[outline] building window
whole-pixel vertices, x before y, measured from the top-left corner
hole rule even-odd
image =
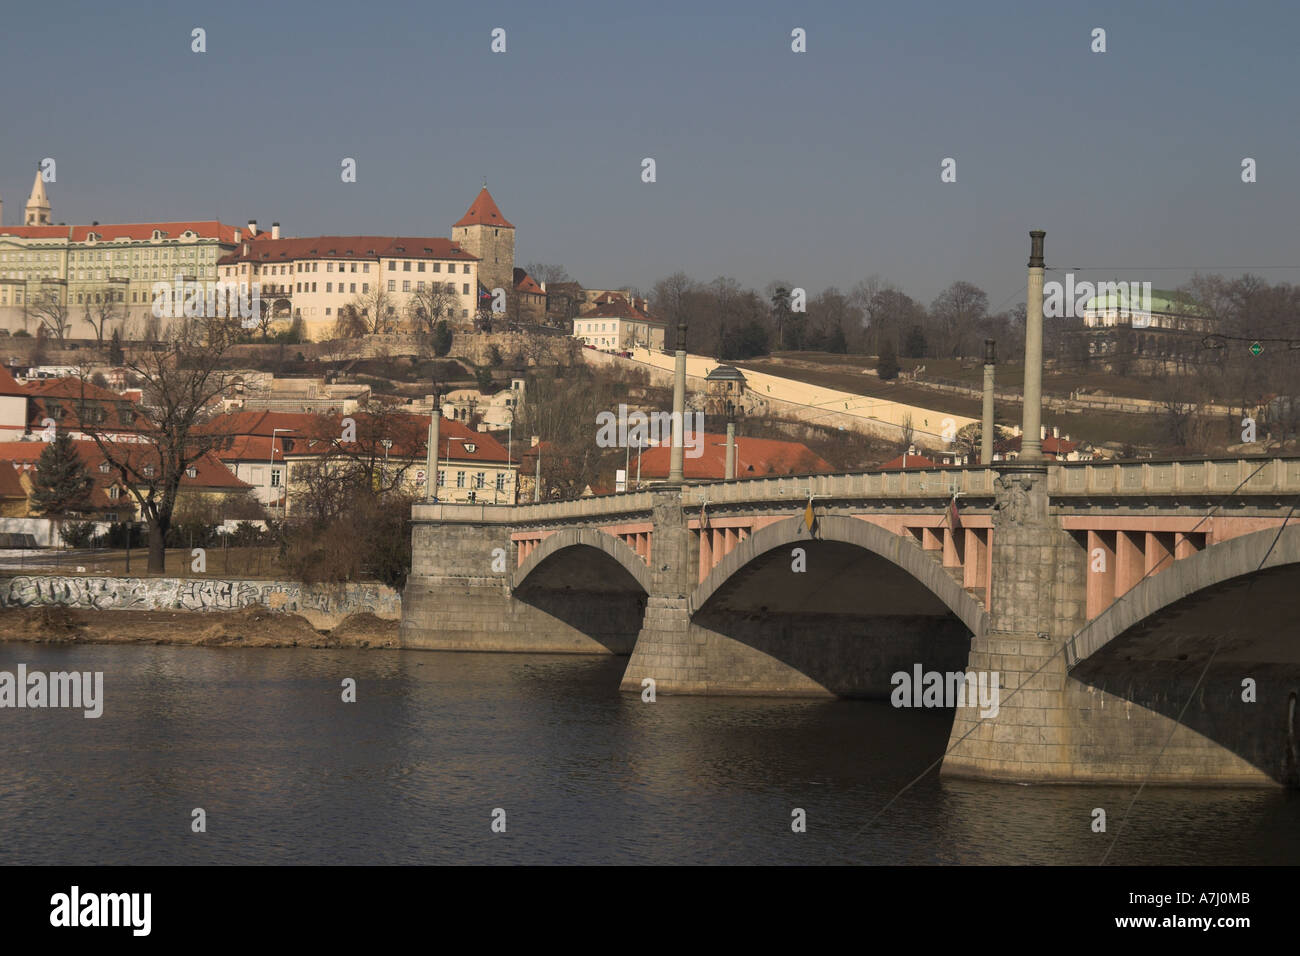
[[[192,466],[186,469],[186,476],[192,479],[197,477],[197,469]]]
[[[391,278],[388,282],[388,292],[396,292],[396,280],[391,280]]]
[[[418,281],[417,286],[417,292],[425,292],[425,281]]]
[[[485,472],[477,472],[475,478],[475,488],[485,488]]]
[[[457,476],[457,482],[456,487],[461,488],[465,487],[465,471],[458,471]]]
[[[312,281],[311,286],[311,290],[313,293],[316,292],[316,283]]]
[[[441,271],[441,262],[434,262],[432,265],[432,271],[436,273]]]
[[[505,490],[505,474],[499,471],[496,475],[496,490],[500,492]]]
[[[108,497],[112,500],[117,500],[119,497],[119,488],[115,485],[108,489]]]
[[[425,272],[425,263],[422,261],[417,264],[417,271],[422,273]]]
[[[463,274],[470,274],[470,268],[469,264],[463,264]]]
[[[444,487],[445,477],[445,473],[443,469],[439,469],[437,473],[437,487]]]
[[[356,292],[356,283],[349,283],[350,289],[351,294]]]
[[[108,462],[104,462],[99,465],[99,471],[102,473],[108,473],[111,471],[111,467]]]
[[[271,487],[279,487],[281,480],[281,469],[271,469],[270,481]]]
[[[390,271],[396,271],[397,267],[397,264],[395,260],[390,260],[389,267]]]
[[[362,294],[368,294],[369,284],[364,282],[362,285]]]
[[[332,287],[334,283],[330,282],[326,282],[326,292],[329,293],[333,291]]]
[[[468,295],[470,291],[469,283],[463,283],[462,294]]]
[[[402,290],[405,294],[410,292],[410,280],[403,280],[402,286]]]
[[[407,272],[411,271],[411,261],[403,261],[403,271]]]

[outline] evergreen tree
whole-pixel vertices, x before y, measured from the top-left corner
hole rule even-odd
[[[886,339],[882,346],[877,365],[877,372],[881,380],[891,380],[897,377],[900,370],[900,366],[895,353],[895,348],[892,340]]]
[[[38,461],[33,481],[32,502],[35,511],[42,516],[60,516],[72,511],[87,510],[94,482],[76,448],[76,444],[67,432],[58,432],[53,441],[47,444]]]
[[[904,343],[903,353],[906,357],[915,358],[921,358],[925,356],[927,344],[924,332],[919,325],[913,325],[910,329]]]
[[[435,355],[439,357],[445,357],[449,352],[451,348],[453,340],[453,336],[446,322],[447,321],[439,321],[434,329],[433,340],[433,344]]]
[[[111,336],[109,351],[109,363],[114,366],[119,366],[124,364],[124,355],[121,343],[120,330],[114,329]]]

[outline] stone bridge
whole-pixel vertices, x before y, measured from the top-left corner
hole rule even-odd
[[[425,504],[414,506],[413,569],[403,600],[402,643],[415,648],[629,654],[622,688],[639,692],[648,677],[662,694],[810,695],[889,699],[899,671],[996,673],[1000,699],[995,715],[958,703],[944,773],[1008,780],[1300,785],[1295,712],[1300,680],[1300,633],[1293,621],[1300,584],[1300,531],[1290,513],[1300,494],[1300,458],[1030,464],[711,482],[563,502],[514,506]]]

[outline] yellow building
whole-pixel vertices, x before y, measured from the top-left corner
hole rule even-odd
[[[152,284],[172,280],[179,274],[187,281],[216,281],[218,259],[238,247],[243,231],[216,221],[155,222],[121,224],[57,225],[50,223],[51,207],[41,175],[37,173],[22,225],[0,225],[0,330],[36,332],[42,321],[36,312],[42,299],[53,295],[66,311],[65,338],[97,338],[96,327],[104,323],[103,338],[108,339],[115,328],[125,338],[139,338],[152,316]]]

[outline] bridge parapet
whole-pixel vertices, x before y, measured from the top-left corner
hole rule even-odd
[[[1062,462],[1049,466],[1048,492],[1055,498],[1075,495],[1140,496],[1257,495],[1300,494],[1300,458],[1251,457],[1224,459],[1124,461],[1120,462]]]

